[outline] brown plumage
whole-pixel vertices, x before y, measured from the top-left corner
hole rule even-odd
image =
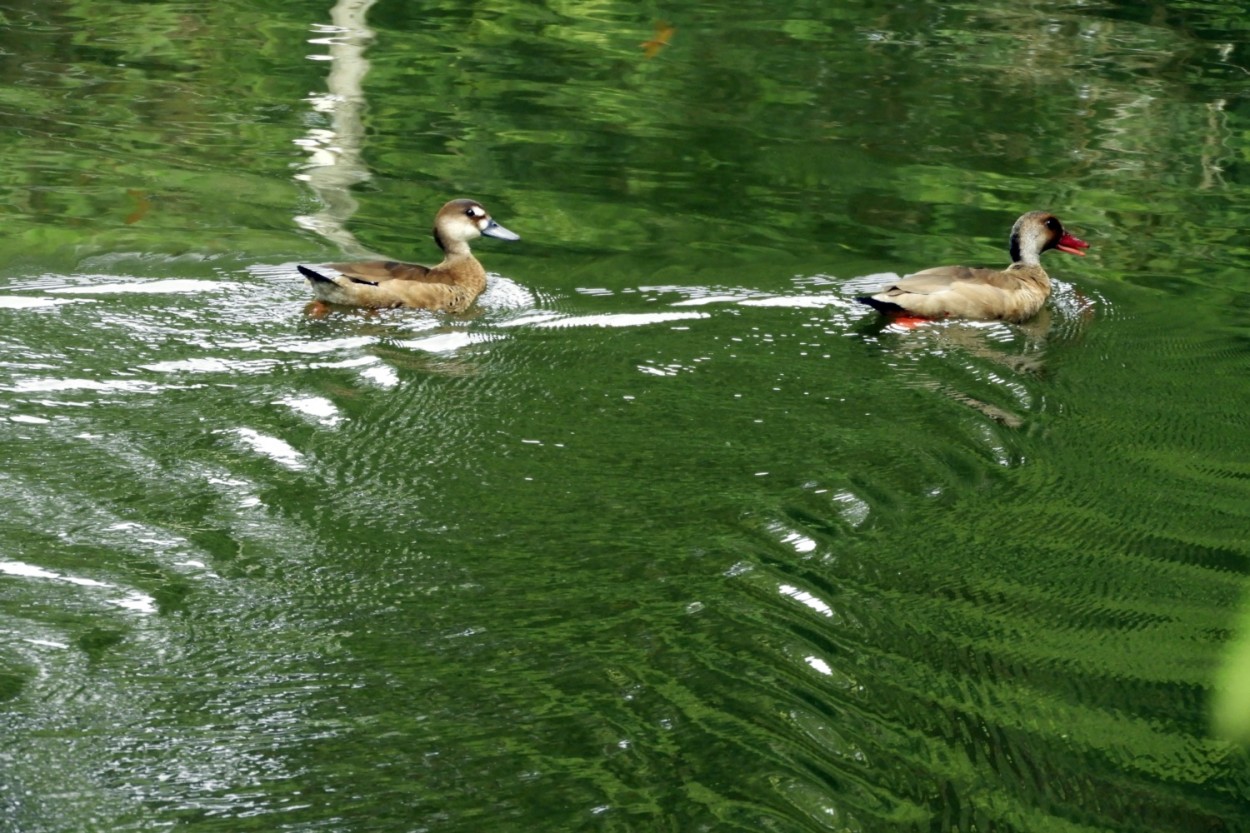
[[[1051,292],[1050,278],[1040,264],[1040,253],[1052,248],[1070,254],[1083,255],[1088,244],[1066,232],[1057,217],[1045,211],[1032,211],[1021,216],[1013,226],[1010,239],[1011,265],[1002,270],[954,266],[932,268],[906,276],[871,295],[856,299],[888,315],[927,318],[958,318],[1023,322],[1034,316],[1041,308]]]
[[[308,280],[318,300],[333,304],[377,308],[409,307],[454,312],[466,310],[486,287],[486,272],[469,249],[469,241],[483,235],[505,240],[518,240],[519,236],[496,223],[478,202],[467,199],[456,199],[445,204],[435,217],[433,234],[435,241],[444,251],[444,260],[432,267],[393,261],[375,261],[328,264],[338,275],[326,275],[301,265],[297,268]]]

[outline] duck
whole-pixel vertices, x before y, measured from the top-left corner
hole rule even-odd
[[[1051,212],[1036,210],[1025,213],[1017,219],[1011,230],[1009,248],[1012,264],[1001,270],[960,266],[935,267],[908,275],[870,295],[855,298],[892,318],[928,320],[954,318],[1022,323],[1037,315],[1051,293],[1051,282],[1040,262],[1040,254],[1051,249],[1083,257],[1089,244],[1067,232],[1058,218]]]
[[[486,287],[486,271],[470,251],[469,242],[483,235],[507,241],[518,241],[520,236],[497,223],[480,203],[471,199],[452,199],[441,207],[434,218],[433,231],[434,241],[444,253],[444,259],[434,267],[386,260],[327,264],[338,274],[328,275],[303,265],[296,267],[310,284],[317,301],[339,305],[372,308],[416,308],[449,312],[464,312]]]

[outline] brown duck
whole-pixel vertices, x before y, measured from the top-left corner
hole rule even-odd
[[[435,216],[433,232],[434,240],[444,252],[444,260],[432,267],[393,261],[374,261],[328,264],[338,275],[326,275],[301,265],[297,268],[308,280],[318,300],[332,304],[376,308],[406,307],[455,312],[466,310],[486,286],[486,272],[471,252],[468,243],[482,235],[515,242],[519,236],[498,224],[478,202],[468,199],[455,199],[445,204]]]
[[[871,295],[855,299],[889,316],[920,319],[957,318],[1022,322],[1032,317],[1039,311],[1051,292],[1050,278],[1040,264],[1040,254],[1050,249],[1082,256],[1089,244],[1068,233],[1055,215],[1042,211],[1032,211],[1021,216],[1013,226],[1010,238],[1011,265],[1002,270],[956,266],[931,268],[904,277]]]

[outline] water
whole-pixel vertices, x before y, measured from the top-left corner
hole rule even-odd
[[[1250,829],[1246,753],[1208,728],[1212,682],[1246,600],[1248,506],[1245,123],[1246,22],[1235,4],[930,4],[540,5],[75,2],[0,4],[5,227],[0,243],[0,495],[0,828],[11,830],[442,830],[1182,831]],[[1024,326],[955,323],[897,332],[849,299],[875,275],[946,263],[1001,264],[1014,217],[1045,206],[1093,246],[1087,259],[1046,255],[1057,291],[1044,316]],[[522,242],[477,244],[493,283],[473,314],[457,317],[402,311],[311,316],[294,265],[371,252],[429,262],[431,214],[454,195],[479,198]]]

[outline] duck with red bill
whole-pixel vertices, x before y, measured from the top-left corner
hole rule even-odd
[[[1021,216],[1013,226],[1009,241],[1011,264],[1002,270],[961,266],[936,267],[908,275],[870,295],[856,298],[886,315],[925,319],[955,318],[1022,322],[1034,317],[1051,293],[1051,282],[1040,262],[1040,254],[1051,249],[1083,257],[1089,244],[1067,232],[1057,217],[1046,211],[1031,211]]]

